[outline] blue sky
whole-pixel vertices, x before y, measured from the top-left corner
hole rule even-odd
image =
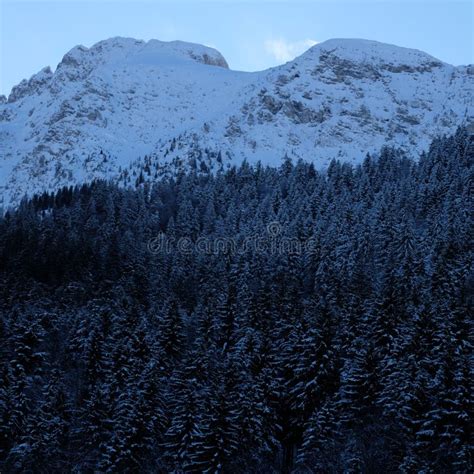
[[[218,0],[205,2],[185,0],[163,1],[86,0],[82,1],[58,0],[47,2],[40,0],[0,0],[0,94],[8,94],[12,86],[48,65],[54,68],[68,50],[78,44],[89,46],[100,40],[114,36],[131,36],[139,39],[182,40],[206,44],[217,48],[226,58],[232,69],[253,71],[280,64],[298,55],[314,43],[337,37],[372,39],[423,50],[451,64],[473,63],[473,1],[457,1],[399,0],[357,1],[353,0],[247,1]]]

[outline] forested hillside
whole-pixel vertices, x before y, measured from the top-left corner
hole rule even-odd
[[[325,473],[472,472],[472,347],[468,341],[472,330],[473,258],[472,192],[474,137],[462,128],[454,136],[437,139],[416,163],[389,147],[355,167],[333,161],[325,173],[316,171],[312,164],[284,160],[278,168],[246,165],[216,174],[189,173],[129,190],[104,181],[34,197],[0,219],[0,471],[5,473],[128,472]]]

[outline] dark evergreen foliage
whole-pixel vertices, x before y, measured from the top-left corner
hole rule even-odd
[[[323,174],[311,165],[286,159],[279,169],[244,165],[211,175],[202,169],[150,184],[139,174],[136,189],[127,189],[102,181],[35,197],[0,219],[0,472],[32,472],[255,472],[341,473],[346,472],[473,472],[472,415],[472,358],[473,250],[472,191],[474,139],[462,128],[454,136],[437,139],[417,163],[388,148],[355,167],[334,161]],[[311,241],[302,251],[279,245]],[[259,245],[243,245],[248,236],[257,236]],[[204,251],[219,239],[224,244]]]

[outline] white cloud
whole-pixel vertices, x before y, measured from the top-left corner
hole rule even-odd
[[[316,44],[317,44],[317,41],[310,39],[292,42],[286,40],[282,38],[276,39],[269,39],[265,41],[265,50],[279,62],[286,62],[291,60]]]

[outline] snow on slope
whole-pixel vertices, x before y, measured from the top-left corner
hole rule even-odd
[[[8,100],[0,100],[0,188],[4,206],[17,203],[23,195],[98,178],[123,176],[124,169],[151,156],[163,170],[171,171],[206,151],[208,169],[216,165],[214,158],[219,155],[219,167],[244,160],[278,164],[285,154],[313,161],[319,167],[324,167],[333,157],[358,162],[369,151],[376,151],[385,143],[416,152],[426,147],[433,136],[453,131],[460,123],[473,121],[474,66],[450,66],[422,52],[371,41],[337,39],[318,44],[293,61],[278,67],[255,73],[231,71],[220,53],[204,46],[181,42],[141,41],[125,38],[112,38],[88,48],[79,45],[66,54],[54,73],[48,67],[13,89]]]

